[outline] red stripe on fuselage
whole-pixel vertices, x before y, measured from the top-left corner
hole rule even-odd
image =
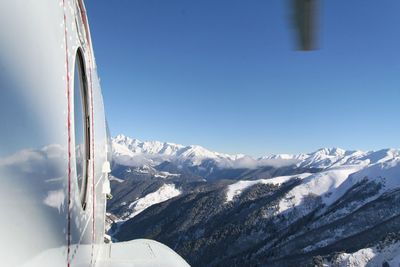
[[[67,229],[67,266],[70,267],[70,256],[71,234],[71,117],[70,88],[69,62],[68,53],[68,49],[67,26],[67,20],[65,12],[65,0],[63,0],[63,9],[64,31],[65,53],[66,76],[67,88],[67,110],[68,114],[67,117],[68,139],[68,206]]]

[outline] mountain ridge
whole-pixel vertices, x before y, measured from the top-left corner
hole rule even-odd
[[[359,163],[358,161],[377,160],[392,156],[393,157],[400,154],[400,150],[392,148],[382,149],[377,151],[345,150],[337,147],[329,148],[321,148],[313,152],[308,153],[290,154],[275,154],[254,158],[248,155],[242,154],[237,154],[233,155],[212,151],[198,145],[192,145],[186,146],[174,143],[155,141],[142,141],[119,134],[112,141],[114,158],[118,162],[126,165],[136,166],[142,162],[146,162],[153,165],[158,164],[165,160],[188,163],[194,166],[198,166],[205,160],[213,160],[221,166],[225,168],[238,168],[243,167],[254,168],[262,166],[285,166],[299,163],[298,167],[303,167],[326,168],[335,165]],[[372,156],[375,158],[368,158]]]
[[[159,142],[144,142],[124,137],[113,140],[115,163],[111,185],[114,197],[108,204],[108,209],[115,222],[110,232],[114,239],[122,241],[137,238],[149,238],[158,240],[172,247],[194,266],[354,266],[393,266],[400,262],[397,252],[400,251],[400,210],[394,207],[400,206],[400,151],[396,149],[383,149],[375,151],[346,150],[338,148],[323,148],[313,152],[294,155],[286,154],[269,155],[255,159],[245,155],[234,157],[195,146],[185,146]]]

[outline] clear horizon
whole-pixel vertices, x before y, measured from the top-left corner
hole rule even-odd
[[[377,5],[375,1],[365,0],[324,2],[322,6],[320,29],[319,50],[307,53],[294,51],[294,34],[291,29],[286,1],[201,1],[121,1],[112,5],[105,1],[86,1],[97,65],[102,87],[107,116],[112,135],[123,134],[143,141],[152,140],[171,142],[186,145],[200,145],[210,150],[231,154],[241,153],[257,157],[269,154],[290,153],[308,153],[323,147],[338,147],[348,150],[377,150],[385,148],[398,148],[400,83],[400,31],[395,28],[400,22],[400,2],[393,0]]]

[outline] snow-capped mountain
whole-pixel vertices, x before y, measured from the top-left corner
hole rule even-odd
[[[230,155],[211,151],[197,145],[184,146],[182,145],[171,143],[155,141],[149,141],[143,142],[136,139],[133,139],[120,134],[112,140],[114,158],[118,163],[122,163],[128,166],[137,166],[143,164],[158,164],[166,160],[177,162],[190,164],[194,166],[201,164],[203,160],[207,160],[211,159],[220,162],[227,160],[228,161],[233,161],[245,156],[243,155]]]
[[[155,238],[173,247],[194,266],[358,266],[397,266],[400,260],[398,253],[400,246],[400,152],[396,149],[385,149],[377,151],[349,151],[337,148],[318,150],[314,152],[294,155],[284,154],[267,156],[256,159],[243,155],[234,156],[210,151],[198,146],[187,146],[157,142],[143,142],[118,135],[113,141],[114,156],[117,163],[113,171],[112,190],[114,197],[108,204],[109,211],[119,219],[112,232],[114,238],[122,241],[134,238]]]
[[[297,167],[308,168],[323,169],[345,165],[366,165],[380,161],[385,161],[391,158],[398,157],[400,152],[395,149],[389,149],[377,151],[352,151],[339,148],[323,148],[311,153],[305,154],[282,154],[270,155],[258,158],[254,158],[243,154],[232,155],[211,151],[203,147],[196,145],[185,146],[179,144],[155,141],[147,141],[143,142],[123,135],[119,135],[112,139],[114,160],[119,164],[132,167],[138,167],[146,165],[151,166],[155,166],[165,161],[194,166],[201,166],[205,161],[210,162],[214,162],[217,167],[230,169],[244,168],[253,169],[266,166],[279,167],[288,166],[292,165]]]
[[[297,160],[296,166],[301,167],[306,167],[324,169],[331,167],[336,167],[344,165],[368,165],[369,163],[373,163],[380,160],[384,160],[398,156],[400,150],[390,149],[385,149],[378,151],[367,151],[355,150],[357,151],[346,150],[339,148],[323,148],[314,152],[306,154],[297,154],[293,155],[289,154],[280,154],[262,157],[261,159],[270,159],[293,160]]]
[[[378,153],[380,157],[376,157],[376,153],[371,153],[369,157],[365,156],[360,159],[356,159],[350,164],[348,160],[340,161],[333,164],[328,168],[316,173],[304,173],[295,175],[276,177],[268,179],[239,181],[228,186],[226,196],[226,201],[231,201],[243,192],[248,188],[257,184],[262,184],[281,185],[293,179],[299,180],[299,184],[286,194],[286,198],[279,203],[279,208],[278,212],[282,213],[294,207],[300,207],[306,198],[311,195],[315,197],[319,197],[321,202],[325,206],[330,206],[346,193],[349,189],[367,179],[378,183],[382,186],[380,192],[373,196],[376,197],[383,193],[400,187],[400,156],[399,151],[393,150],[383,150]],[[342,153],[342,158],[345,154],[346,153]]]

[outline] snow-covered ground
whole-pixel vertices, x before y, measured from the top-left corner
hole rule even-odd
[[[124,180],[117,178],[111,175],[110,174],[109,180],[111,181],[115,181],[119,183],[125,182],[124,181]]]
[[[176,174],[168,172],[159,172],[155,174],[154,177],[161,178],[177,177],[179,177],[182,175],[180,174]]]
[[[385,262],[389,264],[389,266],[397,267],[400,266],[400,242],[396,242],[381,249],[375,247],[362,249],[350,254],[346,253],[341,253],[338,257],[333,265],[329,264],[326,266],[353,267],[367,267],[382,266]]]
[[[143,142],[120,135],[113,139],[113,145],[114,159],[119,163],[126,166],[126,172],[133,172],[141,177],[148,177],[161,178],[166,180],[156,179],[162,186],[156,191],[121,204],[127,212],[120,218],[121,223],[139,214],[149,207],[182,194],[172,183],[177,181],[173,178],[185,177],[185,173],[179,174],[180,168],[197,166],[205,169],[211,166],[208,171],[212,172],[216,162],[218,168],[248,168],[253,169],[265,166],[290,166],[289,171],[297,167],[302,171],[310,171],[301,174],[254,180],[240,180],[226,186],[225,204],[234,203],[247,190],[256,184],[264,184],[281,185],[293,179],[299,180],[297,184],[291,184],[291,188],[283,197],[279,196],[273,204],[272,213],[282,214],[276,218],[284,218],[284,222],[289,223],[310,213],[318,208],[317,215],[326,214],[308,226],[313,229],[334,218],[341,218],[385,193],[400,187],[400,151],[396,149],[385,149],[377,151],[350,151],[337,148],[324,148],[308,154],[286,154],[272,155],[256,158],[244,155],[230,155],[211,151],[199,146],[185,146],[177,144],[153,141]],[[353,253],[341,253],[333,266],[381,266],[385,261],[391,266],[400,266],[400,243],[397,242],[380,249],[376,247],[365,248]],[[312,242],[301,248],[304,253],[329,245],[345,234],[343,227],[335,227],[329,234],[316,242]],[[338,200],[342,201],[341,197],[348,192],[355,192],[359,189],[364,190],[363,186],[371,186],[372,190],[370,195],[366,194],[360,197],[356,196],[349,205],[336,209],[334,203]],[[169,161],[176,164],[162,164],[162,172],[157,165],[164,161]],[[224,208],[235,208],[235,205],[223,205]],[[342,203],[348,203],[347,194]],[[327,258],[325,266],[331,266]],[[374,184],[369,181],[377,182],[376,190]]]
[[[338,148],[323,148],[309,154],[282,154],[265,156],[257,159],[242,154],[230,155],[211,151],[197,145],[185,146],[178,144],[154,141],[143,142],[123,135],[119,135],[113,139],[113,151],[116,162],[126,166],[133,166],[126,171],[150,174],[157,178],[165,178],[179,177],[179,174],[157,171],[154,166],[166,160],[188,166],[195,166],[200,164],[205,160],[213,160],[222,168],[255,168],[263,166],[282,166],[291,165],[303,168],[313,168],[322,170],[316,173],[304,173],[300,175],[278,177],[271,179],[263,179],[252,181],[239,181],[228,186],[226,193],[226,202],[231,202],[245,190],[256,184],[281,184],[293,178],[301,179],[301,184],[293,188],[279,203],[279,213],[282,213],[294,207],[300,206],[308,196],[320,197],[322,204],[330,205],[343,195],[346,191],[366,177],[380,182],[383,186],[382,192],[400,186],[400,180],[398,176],[400,172],[400,151],[396,149],[385,149],[377,151],[349,151]],[[133,214],[142,209],[139,205],[147,206],[141,203],[134,202],[135,210]],[[159,190],[166,190],[164,187]],[[144,196],[150,199],[151,196]]]
[[[168,200],[181,194],[181,191],[178,189],[176,189],[174,184],[164,184],[164,185],[157,190],[157,191],[150,193],[139,199],[129,204],[129,208],[133,211],[129,214],[128,218],[132,218],[143,211],[151,206]]]
[[[233,200],[235,196],[240,196],[240,194],[248,188],[257,184],[270,184],[279,185],[288,181],[294,178],[304,179],[305,178],[310,176],[312,174],[306,173],[300,175],[284,176],[277,177],[270,179],[248,180],[242,180],[230,185],[227,187],[226,198],[226,202],[229,202]]]
[[[239,181],[227,187],[226,196],[226,202],[233,201],[235,197],[240,195],[246,189],[256,184],[281,184],[295,178],[301,179],[301,184],[289,191],[279,204],[279,213],[283,213],[289,209],[301,205],[307,196],[320,196],[323,204],[330,205],[342,196],[355,184],[366,178],[381,183],[383,187],[381,193],[395,188],[400,187],[400,154],[398,150],[390,149],[375,152],[365,153],[356,152],[351,157],[348,153],[341,151],[342,158],[335,157],[335,162],[321,172],[312,174],[308,173],[304,173],[300,175],[285,176],[277,177],[270,179],[263,179],[251,181]],[[318,161],[322,158],[318,156]]]

